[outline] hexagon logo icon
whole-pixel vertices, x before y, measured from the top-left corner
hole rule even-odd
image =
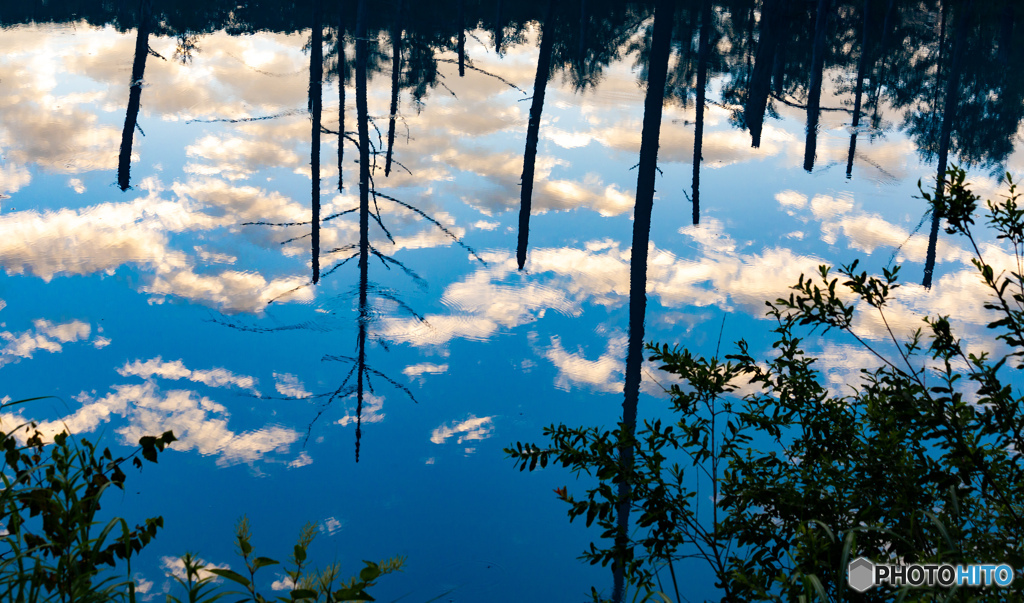
[[[874,586],[873,580],[874,568],[874,563],[863,557],[859,557],[848,564],[848,583],[850,587],[859,592],[864,592]]]

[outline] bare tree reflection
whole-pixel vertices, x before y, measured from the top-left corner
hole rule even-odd
[[[373,336],[372,327],[382,305],[393,307],[423,322],[422,317],[400,299],[395,291],[382,287],[370,279],[369,266],[371,258],[376,257],[386,269],[397,268],[422,285],[423,279],[403,263],[371,243],[370,226],[371,219],[390,242],[394,244],[394,238],[385,224],[381,204],[387,203],[412,212],[443,232],[480,262],[487,265],[476,253],[442,224],[415,206],[376,189],[373,178],[377,156],[386,152],[375,149],[369,131],[372,120],[368,110],[367,85],[370,56],[367,28],[368,12],[366,0],[361,0],[358,5],[355,32],[355,73],[357,132],[354,142],[359,154],[358,205],[318,220],[319,182],[319,138],[322,131],[331,132],[322,126],[319,114],[322,70],[316,68],[324,60],[318,49],[322,39],[318,34],[319,8],[315,3],[310,72],[310,104],[313,118],[311,164],[313,168],[313,194],[314,204],[312,254],[317,268],[321,258],[332,258],[333,264],[321,273],[315,271],[309,287],[330,276],[351,261],[356,259],[358,278],[354,291],[356,299],[356,347],[352,355],[326,354],[322,359],[351,365],[341,382],[335,389],[308,397],[324,400],[309,426],[310,434],[315,423],[334,402],[354,398],[356,427],[355,458],[359,462],[361,447],[361,425],[366,395],[374,393],[374,380],[383,380],[415,401],[413,394],[408,388],[371,365],[367,358],[370,345],[374,340],[386,348],[386,342]],[[321,225],[351,213],[358,214],[358,242],[325,251],[319,248],[319,229]],[[343,30],[338,34],[339,79],[344,68]],[[294,223],[252,222],[245,225],[283,226],[288,227],[300,224]],[[305,324],[272,329],[307,328]],[[349,137],[342,129],[338,133],[342,140]],[[400,32],[400,25],[394,25],[391,32]],[[259,330],[232,325],[236,328],[255,331]],[[284,241],[291,242],[303,236]]]

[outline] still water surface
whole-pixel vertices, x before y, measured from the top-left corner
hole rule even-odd
[[[176,556],[195,550],[211,565],[241,567],[232,550],[233,524],[244,512],[253,524],[257,554],[285,558],[302,524],[316,521],[321,533],[310,552],[320,566],[335,559],[354,572],[363,560],[408,555],[406,572],[382,580],[377,600],[497,602],[583,601],[591,585],[609,588],[610,572],[575,561],[598,531],[568,523],[553,488],[582,491],[588,483],[557,467],[531,474],[514,471],[501,449],[516,441],[539,441],[543,425],[612,425],[621,418],[629,321],[630,261],[653,7],[582,1],[372,3],[360,23],[355,2],[323,7],[250,3],[23,2],[0,16],[0,397],[56,396],[18,411],[53,431],[64,428],[121,445],[172,429],[180,440],[107,508],[132,520],[162,514],[168,526],[133,569],[150,598],[170,589]],[[927,313],[951,314],[974,350],[985,349],[982,291],[963,244],[938,231],[931,287],[925,287],[931,220],[916,183],[930,184],[942,162],[964,163],[983,198],[997,195],[1002,171],[1021,173],[1022,47],[1011,33],[1021,10],[1006,2],[963,11],[939,2],[677,2],[668,68],[646,275],[646,340],[678,342],[708,356],[743,336],[766,355],[771,350],[763,304],[817,266],[863,259],[870,270],[901,262],[906,283],[890,310],[890,323],[905,334]],[[809,341],[836,389],[876,361],[851,341],[832,336]],[[640,420],[668,415],[657,368],[644,363],[639,409]],[[698,564],[682,564],[690,601],[715,596],[711,575]],[[365,140],[369,211],[360,215],[360,140]],[[883,340],[883,325],[865,315],[856,326],[868,339]],[[984,237],[993,265],[1009,256]]]

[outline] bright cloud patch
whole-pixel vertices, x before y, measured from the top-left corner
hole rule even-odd
[[[566,391],[570,390],[573,384],[589,386],[600,391],[613,392],[622,391],[623,385],[621,378],[623,374],[626,344],[626,337],[618,337],[609,342],[607,351],[596,360],[590,360],[585,357],[582,350],[577,353],[568,352],[563,347],[559,338],[556,336],[551,339],[552,345],[544,355],[560,370],[555,386]]]
[[[186,579],[186,572],[183,560],[177,557],[163,556],[160,561],[166,576],[174,576],[184,580]],[[230,566],[226,564],[219,565],[217,564],[207,563],[201,559],[196,559],[201,567],[215,569],[230,569]],[[203,569],[198,572],[198,579],[212,578],[216,581],[220,581],[219,577],[212,573]]]
[[[383,421],[385,416],[382,410],[385,398],[382,396],[377,396],[371,393],[366,393],[364,396],[361,418],[361,423],[375,423]],[[351,424],[356,424],[357,418],[354,409],[350,409],[345,416],[335,422],[343,427]]]
[[[277,392],[284,396],[292,398],[307,398],[311,396],[310,392],[306,391],[303,385],[296,375],[288,373],[274,373],[275,384],[275,388]]]
[[[221,466],[255,462],[271,452],[286,453],[290,445],[300,438],[299,432],[278,425],[268,425],[258,429],[237,433],[228,428],[229,414],[224,406],[188,390],[160,391],[152,380],[140,384],[118,385],[111,392],[98,399],[84,393],[75,398],[82,404],[76,412],[57,420],[39,422],[38,429],[47,438],[67,429],[72,433],[85,433],[93,431],[116,416],[124,417],[128,423],[114,430],[122,437],[123,444],[136,444],[143,435],[158,434],[171,429],[179,440],[170,446],[177,451],[195,450],[203,455],[217,456],[217,464]],[[6,421],[24,422],[25,418],[18,415],[6,415],[0,418]]]
[[[442,444],[451,438],[457,436],[456,443],[460,444],[466,441],[486,439],[492,435],[494,430],[492,417],[477,417],[471,415],[466,420],[440,426],[432,431],[430,441],[436,444]]]
[[[159,356],[144,362],[136,361],[131,364],[127,363],[116,371],[123,376],[136,376],[146,379],[154,376],[166,379],[185,379],[214,387],[236,387],[249,390],[259,396],[259,392],[255,387],[255,380],[252,376],[237,375],[223,368],[216,368],[208,370],[188,370],[180,359],[172,362],[164,362]]]
[[[18,361],[23,358],[32,358],[35,352],[39,350],[57,354],[63,350],[62,344],[88,339],[91,329],[89,324],[76,320],[59,324],[55,324],[43,319],[33,321],[34,328],[18,333],[13,333],[9,331],[0,331],[0,340],[7,342],[0,350],[0,367]]]
[[[784,207],[792,209],[799,209],[804,207],[807,202],[807,197],[804,195],[792,190],[785,190],[775,194],[775,199]]]
[[[406,367],[402,372],[412,380],[422,384],[424,381],[423,375],[428,374],[442,374],[448,371],[449,365],[447,364],[420,363]]]
[[[343,528],[344,523],[336,518],[332,516],[324,519],[320,526],[320,531],[329,535],[333,535]]]
[[[313,463],[313,459],[304,451],[302,451],[297,458],[287,464],[289,468],[296,468],[305,466],[309,465]]]

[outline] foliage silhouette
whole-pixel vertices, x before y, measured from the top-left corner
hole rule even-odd
[[[128,457],[114,457],[108,448],[100,452],[96,445],[85,439],[76,440],[65,431],[46,441],[34,423],[25,423],[0,432],[0,446],[4,450],[3,488],[0,492],[0,518],[6,531],[0,546],[0,599],[23,602],[135,600],[134,582],[131,578],[131,558],[149,544],[163,525],[162,517],[152,517],[130,530],[125,519],[116,517],[103,524],[97,519],[101,498],[111,485],[123,490],[126,475],[120,466],[129,459],[141,470],[142,458],[156,464],[159,452],[176,439],[170,430],[159,437],[146,436]],[[118,559],[126,562],[128,578],[122,581],[103,573],[116,566]],[[2,409],[40,399],[34,398],[0,405]]]
[[[549,446],[519,443],[505,450],[522,471],[556,463],[597,477],[599,483],[579,499],[560,487],[555,494],[570,505],[569,517],[598,523],[606,540],[619,533],[613,510],[622,501],[614,486],[628,480],[637,517],[628,549],[593,544],[581,557],[592,563],[624,563],[636,592],[655,593],[658,567],[689,556],[703,559],[713,571],[724,601],[847,601],[846,564],[860,554],[878,561],[959,564],[1002,562],[1021,568],[1024,556],[1018,544],[1024,532],[1024,461],[1017,452],[1024,447],[1024,398],[1009,381],[1024,364],[1024,215],[1017,188],[1008,174],[1009,194],[1002,202],[988,202],[988,222],[1012,249],[1012,260],[1004,272],[987,262],[972,228],[978,201],[961,168],[950,168],[937,194],[921,193],[945,221],[947,233],[967,239],[974,254],[973,263],[991,297],[982,304],[994,317],[988,325],[1006,351],[1000,356],[971,352],[954,333],[949,316],[926,317],[925,328],[900,338],[891,327],[886,313],[898,281],[898,267],[871,277],[854,262],[838,270],[839,279],[824,265],[815,276],[801,278],[789,296],[766,304],[777,335],[772,358],[755,358],[745,340],[724,360],[697,356],[677,346],[648,345],[651,359],[682,380],[667,390],[679,422],[645,421],[635,434],[622,422],[614,430],[553,425],[544,430]],[[804,350],[801,330],[843,331],[878,360],[878,368],[863,368],[851,394],[841,395],[824,387],[815,359]],[[933,587],[871,590],[858,597],[863,601],[1020,600],[1022,585],[991,587],[964,592]],[[874,313],[889,341],[870,341],[853,320],[859,311]],[[629,471],[620,470],[619,451],[624,445],[634,450],[636,462]],[[710,482],[712,509],[700,510],[699,487]],[[752,392],[738,397],[741,386]]]
[[[294,569],[287,571],[287,580],[292,586],[287,597],[276,597],[277,601],[287,602],[298,601],[334,602],[351,601],[375,601],[365,589],[372,588],[380,576],[400,571],[405,561],[404,557],[396,557],[380,562],[364,561],[365,566],[357,575],[345,581],[340,579],[340,569],[338,564],[332,564],[322,570],[307,571],[307,551],[317,532],[315,524],[309,523],[302,528],[290,559]],[[266,603],[276,599],[264,597],[256,588],[256,573],[264,567],[279,565],[279,561],[266,557],[254,556],[249,521],[243,516],[236,526],[236,542],[239,554],[244,560],[248,577],[232,570],[213,567],[203,569],[201,561],[191,554],[182,556],[186,573],[185,579],[177,578],[178,583],[188,591],[188,603],[212,603],[222,597],[230,595],[245,597],[239,601],[250,601],[254,603]],[[224,578],[242,586],[245,590],[228,592],[210,592],[213,576]],[[182,602],[168,595],[168,601]]]
[[[48,442],[32,422],[0,432],[0,444],[4,457],[2,475],[4,487],[0,492],[0,518],[7,532],[0,543],[0,599],[29,603],[46,601],[83,602],[136,601],[136,587],[131,570],[131,559],[145,548],[164,525],[162,517],[152,517],[130,530],[124,518],[116,517],[104,523],[97,520],[101,499],[111,485],[123,490],[126,475],[120,466],[130,459],[139,470],[145,460],[156,464],[159,454],[177,439],[170,430],[159,436],[143,436],[131,455],[115,458],[108,448],[100,452],[95,444],[61,432]],[[343,582],[337,563],[310,573],[306,564],[307,550],[317,531],[314,524],[305,525],[290,557],[294,568],[286,572],[292,588],[284,601],[373,601],[367,591],[383,575],[400,570],[406,559],[397,557],[377,563],[368,561],[358,575]],[[280,562],[266,557],[254,557],[248,521],[243,517],[236,527],[237,546],[246,566],[248,578],[229,569],[209,567],[192,552],[181,556],[185,576],[175,576],[189,603],[212,603],[222,598],[240,595],[253,602],[270,601],[255,589],[255,573],[260,569]],[[122,581],[108,574],[120,559],[125,561],[127,577]],[[218,582],[222,577],[246,587],[244,592],[228,592]],[[0,405],[1,410],[41,398],[34,398]],[[167,594],[167,600],[179,603],[183,600]]]

